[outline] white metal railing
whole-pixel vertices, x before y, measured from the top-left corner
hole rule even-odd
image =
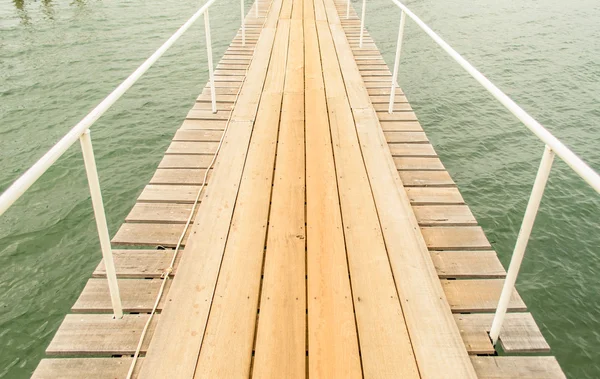
[[[125,80],[76,125],[45,154],[7,189],[0,196],[0,217],[9,208],[79,139],[81,145],[96,223],[102,252],[113,310],[114,318],[122,318],[123,313],[108,229],[91,139],[90,127],[162,56],[203,14],[204,17],[212,112],[217,113],[213,66],[212,47],[208,9],[217,0],[209,0],[197,11],[159,48]],[[245,45],[244,7],[244,0],[241,0],[242,45]],[[258,17],[258,0],[255,3],[255,17]]]
[[[423,31],[502,104],[545,144],[543,155],[535,180],[515,246],[496,312],[490,330],[490,337],[494,345],[496,345],[503,323],[524,255],[547,182],[555,155],[561,158],[564,162],[593,188],[600,194],[600,176],[559,140],[504,93],[482,74],[409,9],[403,4],[397,0],[391,1],[401,9],[400,21],[388,112],[393,113],[393,109],[406,16],[410,17]],[[362,49],[363,41],[366,2],[363,0],[361,14],[361,27],[359,45]],[[346,13],[346,17],[350,18],[350,0],[348,0]]]

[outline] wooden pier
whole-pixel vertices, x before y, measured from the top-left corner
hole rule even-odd
[[[33,374],[33,378],[125,378],[164,277],[169,274],[166,290],[145,336],[133,378],[565,378],[522,298],[515,291],[500,338],[500,357],[487,336],[505,276],[504,268],[426,136],[403,92],[397,88],[393,113],[387,112],[392,74],[366,30],[363,48],[358,47],[360,23],[353,9],[347,20],[345,0],[259,0],[259,17],[251,9],[246,19],[245,46],[239,31],[215,70],[218,113],[211,112],[210,86],[206,87],[176,134],[156,172],[113,239],[115,259],[124,311],[123,319],[114,319],[102,261],[46,350],[48,355]],[[189,229],[185,227],[206,171],[221,146]],[[181,234],[185,236],[174,272],[165,273]]]

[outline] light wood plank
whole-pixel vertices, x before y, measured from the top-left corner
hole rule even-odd
[[[446,171],[399,171],[399,175],[402,182],[405,187],[409,186],[416,187],[454,187],[455,183]]]
[[[164,273],[165,269],[169,267],[172,258],[173,250],[135,250],[113,250],[113,256],[117,277],[122,278],[160,278]],[[106,272],[103,259],[98,265],[92,275],[95,278],[106,277]],[[176,259],[174,272],[175,273],[179,259]]]
[[[309,372],[309,377],[362,379],[362,372],[347,261],[339,200],[326,102],[319,49],[314,18],[314,2],[305,0],[305,25],[306,75],[305,79],[306,95],[306,151],[307,243],[307,269]]]
[[[441,161],[437,158],[429,158],[407,157],[394,157],[394,163],[398,170],[410,170],[433,171],[437,171],[444,170],[444,167]]]
[[[478,225],[468,206],[464,205],[429,206],[413,206],[413,210],[420,226],[439,226],[443,225],[448,226],[463,226]]]
[[[474,278],[505,278],[506,272],[494,251],[437,251],[431,253],[434,265],[440,278],[459,278],[463,279]]]
[[[99,356],[122,355],[131,355],[135,352],[143,328],[149,316],[145,314],[132,315],[128,314],[124,315],[122,319],[114,319],[112,314],[67,314],[46,351],[47,355],[95,355]],[[150,324],[145,341],[140,351],[145,352],[148,347],[148,342],[151,338],[161,315],[155,315]]]
[[[162,279],[118,279],[119,291],[124,312],[128,312],[149,313],[152,309],[162,282]],[[70,310],[74,313],[112,313],[113,311],[107,280],[98,278],[89,279],[79,297]],[[162,310],[165,298],[163,297],[159,303],[157,310]],[[165,291],[168,291],[171,281],[167,281]]]
[[[429,140],[424,132],[397,132],[389,131],[384,133],[387,143],[427,143]]]
[[[202,142],[219,142],[223,134],[221,131],[211,130],[196,130],[178,129],[172,141]]]
[[[257,308],[268,216],[277,138],[283,90],[290,22],[282,17],[278,22],[273,50],[258,110],[237,199],[221,267],[201,349],[196,365],[195,378],[216,378],[249,377],[250,367],[257,313]],[[281,15],[289,14],[291,7],[291,0],[283,0]]]
[[[503,279],[473,279],[471,280],[442,280],[441,282],[449,304],[454,313],[479,312],[492,312],[496,309],[504,281]],[[526,306],[515,289],[511,296],[508,306],[508,311],[527,311]]]
[[[69,358],[59,359],[55,358],[47,359],[42,359],[31,377],[33,379],[79,379],[83,378],[90,379],[108,379],[123,378],[127,376],[132,360],[130,357],[120,358]],[[133,373],[132,379],[138,377],[140,365]],[[142,357],[139,362],[143,361]]]
[[[507,313],[500,334],[500,341],[505,351],[510,353],[531,352],[546,352],[550,349],[533,318],[530,313]],[[491,313],[487,314],[460,314],[454,315],[457,323],[471,341],[487,339],[489,344],[489,338],[488,334],[493,320],[494,314]]]
[[[149,184],[144,189],[138,198],[138,202],[148,202],[155,203],[153,202],[172,203],[193,203],[201,187],[198,185],[195,186],[191,185],[169,185]]]
[[[405,191],[412,205],[439,205],[460,204],[464,204],[464,200],[457,188],[435,187],[407,187]]]
[[[479,378],[482,379],[567,379],[555,358],[550,356],[532,357],[534,356],[512,357],[507,356],[495,357],[479,357],[473,356],[471,358]]]
[[[217,142],[187,142],[173,141],[167,149],[166,154],[180,154],[184,155],[207,154],[215,154],[218,144]]]
[[[209,170],[206,176],[207,170],[205,169],[164,169],[158,168],[149,183],[152,185],[194,185],[199,186],[205,183],[207,186],[212,175],[213,170]],[[205,180],[205,175],[206,177],[206,183]]]
[[[389,150],[393,156],[405,156],[428,157],[436,157],[437,155],[431,144],[425,144],[403,143],[389,143]]]
[[[398,280],[396,286],[418,366],[420,377],[461,378],[476,378],[476,374],[463,344],[447,303],[436,272],[423,238],[419,233],[417,220],[411,210],[410,201],[402,185],[377,117],[379,116],[371,106],[371,101],[363,82],[344,32],[339,24],[339,19],[332,0],[325,0],[330,24],[330,29],[334,39],[349,99],[356,122],[356,131],[358,135],[377,210],[389,256],[389,262],[395,278],[402,278],[402,285]],[[354,51],[355,56],[360,52]]]
[[[264,84],[275,35],[275,28],[281,2],[276,0],[273,4],[261,33],[255,50],[256,54],[249,67],[246,80],[243,84],[239,94],[238,102],[239,106],[234,107],[228,132],[225,136],[222,150],[217,159],[215,173],[199,207],[198,215],[202,216],[196,218],[192,231],[193,238],[186,250],[171,288],[167,296],[168,303],[161,315],[163,320],[158,327],[149,349],[140,375],[145,378],[190,377],[194,375],[217,279],[233,214],[233,210],[238,191],[251,134],[260,99],[260,89]]]
[[[227,124],[227,120],[203,120],[185,119],[182,124],[181,129],[198,130],[224,130]],[[235,101],[235,95],[231,100],[231,101]],[[219,99],[219,97],[216,98]]]
[[[321,51],[321,55],[335,161],[346,243],[354,300],[364,374],[366,377],[391,378],[418,378],[419,374],[395,286],[369,182],[361,154],[361,145],[357,139],[352,112],[345,93],[351,91],[344,82],[340,66],[347,57],[338,57],[330,29],[330,23],[317,21],[317,28]],[[325,1],[325,8],[328,8],[329,1]],[[383,330],[380,325],[387,325]]]
[[[111,241],[114,245],[125,246],[152,246],[175,247],[184,229],[184,225],[180,224],[135,223],[124,223],[117,232]],[[188,228],[182,243],[184,247],[190,234],[190,228]]]
[[[203,169],[208,168],[214,156],[210,155],[165,155],[159,164],[158,168],[173,169]]]
[[[181,224],[186,222],[192,209],[193,204],[165,203],[136,203],[128,215],[125,220],[126,222],[141,223],[177,223]]]
[[[276,16],[268,19],[256,46],[257,55],[250,65],[247,79],[242,86],[238,100],[243,106],[234,108],[230,128],[225,137],[222,151],[217,160],[218,167],[199,207],[199,216],[195,221],[191,232],[195,237],[183,256],[180,268],[167,297],[169,306],[165,307],[162,316],[164,320],[159,326],[148,352],[141,374],[143,378],[192,377],[196,369],[196,364],[219,271],[236,198],[260,96],[258,89],[262,88],[266,75],[270,53],[275,35]],[[270,16],[279,11],[272,9]],[[274,5],[277,10],[279,2],[275,1]]]
[[[264,277],[260,301],[260,316],[257,328],[252,378],[306,378],[306,306],[305,235],[305,181],[304,120],[304,44],[302,18],[303,10],[303,0],[293,0],[292,15],[284,90],[271,202],[268,234],[263,273]]]
[[[421,230],[428,248],[432,250],[480,250],[491,249],[491,246],[484,233],[481,227],[477,226],[456,226],[452,227],[422,227]]]

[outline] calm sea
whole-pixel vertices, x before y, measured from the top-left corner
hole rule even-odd
[[[200,5],[199,1],[94,0],[4,0],[0,2],[0,186],[1,192],[172,34]],[[424,1],[411,0],[406,4],[487,76],[598,171],[600,164],[600,1],[595,0],[557,1],[480,0]],[[0,221],[0,378],[29,377],[53,335],[101,258],[80,150],[74,146]],[[505,265],[509,259],[544,146],[535,138],[424,35],[413,23],[408,20],[399,79],[429,136]],[[556,161],[518,282],[519,290],[569,378],[600,378],[600,197],[561,162]],[[151,176],[171,139],[207,79],[203,29],[201,23],[192,28],[143,79],[94,126],[92,133],[111,234],[115,232]],[[388,0],[368,0],[366,23],[388,62],[393,64],[399,12]],[[210,10],[215,57],[220,57],[239,26],[237,1],[219,0]]]

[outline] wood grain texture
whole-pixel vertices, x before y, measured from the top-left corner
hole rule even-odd
[[[132,355],[135,351],[143,328],[148,318],[148,314],[132,315],[124,315],[122,319],[113,319],[113,314],[68,314],[63,321],[45,352],[49,355],[94,355],[99,356],[122,355]],[[147,351],[148,343],[161,316],[157,314],[152,321],[148,333],[148,338],[142,347],[142,352]]]
[[[470,357],[473,363],[476,371],[480,379],[567,379],[555,358],[550,356],[532,356],[514,357],[502,356],[500,357]]]
[[[277,26],[271,58],[260,101],[237,198],[221,266],[203,342],[196,365],[195,378],[224,378],[249,376],[256,322],[257,308],[272,185],[273,172],[286,66],[290,23],[288,19],[291,8],[291,0],[283,0]]]
[[[353,300],[350,283],[336,176],[321,63],[315,20],[315,5],[313,1],[305,0],[304,22],[306,65],[305,83],[306,93],[305,105],[306,127],[306,151],[307,243],[307,270],[309,370],[309,377],[320,378],[344,378],[355,379],[362,378],[362,374],[357,333],[354,315]]]
[[[332,138],[345,236],[354,300],[364,374],[369,377],[388,378],[394,377],[417,378],[419,374],[395,286],[371,188],[361,153],[361,144],[357,137],[352,110],[346,93],[350,94],[357,83],[344,83],[345,68],[343,64],[348,57],[340,56],[330,28],[331,22],[330,2],[325,0],[324,5],[329,23],[317,20],[317,26]],[[388,325],[382,330],[378,325]]]
[[[193,377],[204,333],[224,250],[226,237],[228,233],[254,121],[260,99],[260,90],[265,80],[270,54],[273,44],[278,11],[272,9],[261,32],[256,48],[256,56],[252,61],[248,70],[247,79],[240,90],[238,101],[243,106],[234,108],[230,125],[224,139],[223,147],[217,161],[215,173],[199,207],[199,216],[195,221],[192,230],[193,240],[182,258],[177,275],[167,296],[168,304],[161,315],[165,321],[160,324],[148,350],[141,374],[144,378],[185,377]],[[274,8],[280,7],[280,2],[274,1]]]

